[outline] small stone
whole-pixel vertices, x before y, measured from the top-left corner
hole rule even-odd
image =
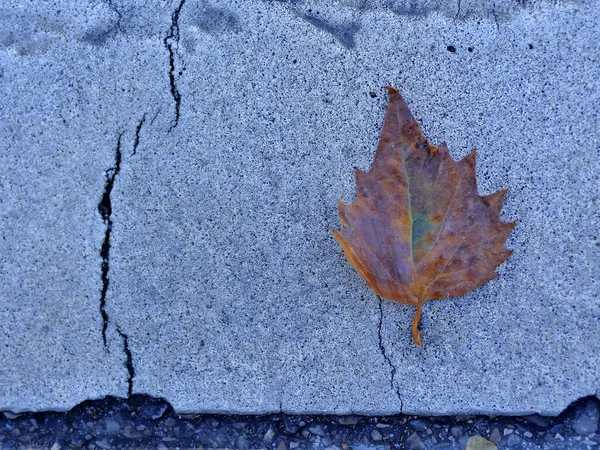
[[[164,443],[160,442],[157,447],[158,450],[168,450],[168,448]]]
[[[424,421],[416,419],[415,419],[408,422],[411,427],[416,431],[418,431],[420,432],[425,430],[426,428],[426,424]]]
[[[350,415],[346,416],[342,416],[338,418],[338,423],[342,425],[355,425],[360,421],[360,417],[358,416],[353,415]]]
[[[308,428],[311,433],[317,436],[324,436],[325,434],[325,432],[323,428],[320,424],[317,424],[313,425]]]
[[[277,445],[276,450],[287,450],[287,448],[286,443],[282,440],[280,440]]]
[[[467,443],[469,439],[469,436],[467,435],[462,435],[458,441],[460,448],[466,448]]]
[[[520,447],[522,446],[522,439],[518,436],[515,434],[511,434],[513,435],[510,435],[507,441],[507,445],[509,448]]]
[[[51,448],[50,450],[61,450],[61,446],[57,443],[54,443]]]
[[[553,426],[549,429],[549,433],[554,434],[555,434],[561,430],[562,428],[562,424],[560,423]]]
[[[554,437],[557,440],[564,441],[564,440],[563,436],[559,433],[556,433]]]
[[[137,426],[136,425],[136,430],[141,431],[145,430],[146,428],[146,426],[142,424]]]
[[[503,432],[503,435],[506,436],[512,434],[514,430],[506,428],[505,428]]]
[[[353,444],[351,447],[352,450],[388,450],[390,446],[378,445],[368,445],[360,443],[358,444]]]
[[[574,421],[572,426],[575,433],[581,436],[586,436],[596,432],[598,428],[598,422],[600,414],[598,407],[595,402],[589,401],[585,406]]]
[[[463,432],[462,427],[458,426],[453,426],[450,428],[450,432],[452,436],[456,439],[458,439],[462,436]]]
[[[4,416],[8,419],[15,419],[19,417],[20,415],[21,414],[15,413],[13,413],[9,411],[3,411]]]
[[[375,429],[374,428],[371,432],[371,437],[373,441],[380,441],[384,438],[383,437],[379,431]]]
[[[174,418],[170,417],[169,418],[165,420],[164,425],[167,427],[172,427],[176,424],[176,420]]]
[[[236,448],[240,449],[241,450],[246,450],[250,447],[249,446],[246,436],[242,435],[236,439]]]
[[[111,445],[108,441],[104,440],[96,440],[95,443],[95,445],[103,449],[111,449]]]
[[[15,437],[16,437],[21,435],[21,432],[19,428],[15,428],[11,431],[11,435]]]
[[[496,426],[492,431],[488,439],[497,445],[500,442],[501,438],[500,432],[498,428]]]
[[[275,433],[270,427],[267,432],[264,435],[263,439],[266,444],[270,444],[274,441],[273,440]]]
[[[530,431],[526,431],[523,433],[524,437],[525,437],[529,439],[533,437],[533,435]]]
[[[140,413],[141,416],[145,418],[151,418],[152,420],[156,420],[162,417],[167,410],[168,409],[168,405],[164,403],[153,402],[150,404],[145,406]]]
[[[286,433],[291,434],[296,434],[300,428],[301,426],[297,421],[289,417],[284,415],[283,419],[284,429]]]
[[[298,447],[299,445],[299,443],[297,442],[290,442],[290,450],[292,450]]]
[[[477,435],[469,438],[466,444],[465,450],[497,450],[497,446],[492,442],[479,435]]]
[[[377,426],[375,427],[380,428],[388,428],[392,426],[389,424],[383,423],[379,423],[375,425]]]
[[[84,446],[84,442],[81,436],[72,436],[71,439],[71,448],[80,448]],[[60,450],[60,448],[56,449],[59,450]]]
[[[548,417],[539,415],[538,414],[534,414],[532,415],[524,416],[524,419],[540,427],[546,428],[548,427],[550,423],[550,419]]]
[[[119,434],[120,430],[120,424],[114,420],[109,419],[105,421],[106,432],[111,435]]]
[[[415,450],[425,450],[426,448],[418,434],[417,434],[415,430],[405,441],[405,445],[406,444],[408,449]]]

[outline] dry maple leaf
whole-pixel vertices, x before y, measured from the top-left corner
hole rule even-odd
[[[427,301],[463,295],[497,276],[496,267],[508,258],[513,251],[504,248],[504,243],[516,224],[502,222],[499,215],[507,189],[484,197],[477,194],[475,167],[475,149],[458,163],[452,159],[444,142],[439,148],[429,144],[398,90],[388,87],[389,104],[372,168],[366,173],[356,168],[357,199],[353,205],[338,204],[338,212],[342,225],[341,231],[333,231],[347,258],[377,295],[395,301],[415,305],[417,309],[412,325],[412,337],[416,344],[423,345],[418,325],[423,305]]]

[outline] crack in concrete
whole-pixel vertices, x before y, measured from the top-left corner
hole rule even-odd
[[[122,155],[121,144],[123,133],[118,135],[115,151],[115,156],[114,165],[105,171],[106,182],[102,198],[97,207],[100,214],[106,227],[104,240],[100,250],[100,254],[102,259],[101,266],[101,273],[102,287],[100,299],[100,311],[103,323],[102,328],[102,338],[104,346],[107,352],[109,351],[107,340],[107,330],[110,322],[110,318],[106,310],[106,298],[110,281],[109,275],[110,269],[110,239],[113,225],[112,220],[112,205],[111,196],[116,178],[121,169]],[[128,373],[128,397],[131,397],[133,390],[133,380],[135,376],[135,370],[133,364],[133,357],[132,352],[129,346],[129,337],[117,325],[116,330],[123,342],[123,351],[126,357],[125,363]],[[141,130],[145,122],[147,113],[144,113],[141,120],[137,124],[132,154],[135,154],[139,143]]]
[[[497,4],[493,3],[492,11],[492,15],[496,26],[497,31],[499,32],[499,25],[498,16],[496,10],[496,5]]]
[[[109,317],[106,308],[106,297],[109,285],[110,257],[110,240],[112,229],[112,210],[111,195],[116,177],[120,171],[122,155],[121,152],[121,143],[122,133],[118,137],[115,152],[115,165],[105,171],[105,176],[106,180],[104,192],[101,200],[98,206],[98,210],[106,226],[105,235],[100,251],[100,255],[102,259],[101,268],[101,273],[102,287],[100,301],[100,311],[103,321],[102,332],[102,336],[104,347],[108,350],[106,334],[109,322]]]
[[[135,137],[133,147],[132,156],[135,155],[139,144],[140,138],[140,133],[146,119],[146,113],[144,113],[141,120],[138,123],[136,129]]]
[[[122,27],[122,14],[120,10],[114,4],[112,0],[107,0],[107,3],[110,9],[114,11],[117,16],[117,20],[116,29],[117,30],[122,33],[123,32]]]
[[[403,410],[403,402],[401,396],[400,391],[395,381],[396,367],[393,363],[390,358],[387,354],[385,347],[383,343],[382,331],[383,321],[383,301],[381,297],[377,296],[379,303],[379,312],[378,335],[378,342],[380,351],[387,364],[390,368],[390,385],[391,389],[395,392],[397,397],[400,404],[400,414]]]
[[[133,387],[133,380],[135,376],[135,370],[133,364],[133,360],[132,353],[129,347],[129,338],[127,334],[123,333],[119,327],[116,327],[117,332],[123,341],[123,350],[126,356],[125,366],[126,366],[128,373],[128,397],[132,397]]]
[[[178,7],[173,11],[171,18],[171,25],[168,33],[163,42],[169,54],[169,71],[170,91],[175,103],[175,117],[170,127],[169,131],[173,130],[177,125],[180,117],[181,95],[176,85],[175,72],[175,56],[178,51],[179,40],[180,36],[179,21],[179,16],[186,0],[180,0]]]

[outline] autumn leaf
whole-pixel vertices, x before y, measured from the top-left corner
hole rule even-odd
[[[373,165],[367,173],[355,168],[357,196],[356,203],[349,205],[338,203],[338,212],[342,225],[341,231],[333,231],[347,258],[377,295],[392,300],[417,306],[412,326],[412,337],[417,345],[422,346],[422,338],[418,326],[423,305],[427,301],[463,295],[497,276],[496,267],[508,258],[513,251],[504,248],[505,241],[515,226],[514,222],[506,223],[501,221],[500,212],[507,189],[487,196],[478,196],[475,169],[476,150],[457,162],[452,159],[444,142],[439,148],[429,144],[398,90],[388,87],[389,104]]]

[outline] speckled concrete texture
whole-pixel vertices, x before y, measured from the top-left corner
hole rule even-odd
[[[227,1],[52,3],[3,7],[0,64],[2,123],[0,241],[0,316],[5,324],[0,335],[0,409],[64,408],[88,397],[142,393],[166,398],[178,412],[270,413],[449,414],[557,414],[575,399],[598,392],[600,376],[599,199],[600,2],[586,2],[442,2],[331,2]],[[329,229],[338,227],[336,200],[354,200],[354,165],[366,170],[372,161],[387,101],[383,85],[399,88],[432,144],[446,142],[456,160],[476,146],[480,195],[510,187],[502,218],[519,222],[507,244],[515,254],[499,268],[500,277],[463,297],[426,304],[422,321],[425,345],[418,349],[410,339],[411,307],[378,299],[345,260]]]

